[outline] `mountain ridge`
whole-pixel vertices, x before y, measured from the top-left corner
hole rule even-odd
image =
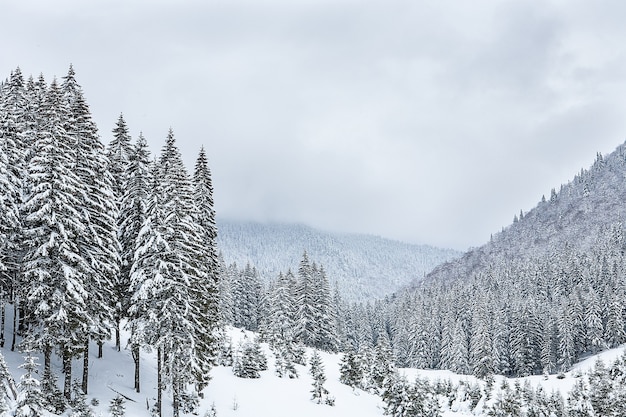
[[[218,248],[227,264],[235,263],[241,267],[248,263],[255,267],[265,282],[275,279],[279,273],[297,269],[299,262],[305,250],[311,260],[323,266],[331,283],[337,283],[343,297],[349,301],[364,301],[377,299],[394,292],[413,281],[421,279],[438,264],[462,254],[458,251],[438,248],[428,245],[417,245],[366,234],[338,233],[324,231],[299,223],[266,223],[247,221],[240,221],[218,218]]]
[[[604,156],[600,153],[596,153],[596,159],[588,169],[581,169],[568,184],[561,184],[558,193],[554,187],[548,200],[543,196],[534,208],[525,213],[522,211],[514,216],[513,222],[492,236],[491,240],[482,246],[471,248],[459,258],[438,265],[426,276],[426,281],[439,279],[450,280],[450,275],[467,276],[488,264],[496,256],[503,256],[509,259],[536,258],[557,250],[586,249],[597,243],[596,239],[612,227],[623,225],[626,219],[626,186],[621,184],[626,184],[626,143],[622,143],[612,152]]]

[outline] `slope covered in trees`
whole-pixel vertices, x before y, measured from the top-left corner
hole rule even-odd
[[[571,182],[552,192],[551,199],[543,199],[532,211],[515,216],[514,222],[482,247],[472,250],[457,260],[441,265],[409,291],[400,292],[382,307],[386,312],[379,327],[391,340],[398,364],[425,368],[442,368],[483,377],[493,374],[518,375],[564,372],[581,357],[626,342],[624,306],[626,299],[626,269],[624,220],[626,195],[626,146],[622,145],[606,157],[599,155],[590,169],[581,171]]]
[[[305,249],[310,257],[324,266],[331,283],[337,282],[342,295],[347,301],[359,301],[372,300],[393,292],[415,280],[419,280],[436,266],[460,255],[458,251],[437,248],[426,245],[413,245],[369,235],[328,233],[302,225],[292,224],[267,224],[230,221],[218,219],[218,246],[227,264],[234,263],[243,266],[249,263],[255,266],[263,281],[268,282],[298,263]]]

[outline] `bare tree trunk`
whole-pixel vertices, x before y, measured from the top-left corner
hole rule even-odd
[[[138,344],[133,344],[132,347],[132,354],[134,362],[135,367],[134,376],[134,387],[137,393],[141,392],[140,391],[140,349]]]
[[[115,338],[116,348],[118,352],[121,350],[120,331],[120,326],[121,326],[119,317],[116,318],[115,334]]]
[[[162,417],[162,354],[160,346],[157,350],[157,408],[157,416]]]
[[[82,387],[83,394],[87,394],[88,386],[89,364],[89,337],[87,337],[85,343],[83,353],[83,364]]]
[[[62,356],[64,379],[64,397],[68,400],[66,401],[71,401],[71,395],[72,373],[72,360],[70,352],[64,346],[62,350]]]
[[[6,301],[2,301],[1,319],[0,340],[0,347],[4,347],[5,341],[5,326],[6,316],[5,311]]]
[[[102,358],[103,356],[103,342],[102,340],[98,340],[98,353],[97,358]]]
[[[173,409],[173,417],[179,417],[180,401],[180,384],[178,381],[178,370],[173,369],[172,381]]]
[[[48,375],[48,376],[52,375],[51,372],[51,358],[52,348],[51,346],[46,344],[44,347],[44,375]]]
[[[18,308],[18,299],[19,298],[15,297],[13,303],[13,310],[14,314],[13,321],[13,327],[12,338],[11,351],[15,351],[16,341],[17,334],[19,309]]]

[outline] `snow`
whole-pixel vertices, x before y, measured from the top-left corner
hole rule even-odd
[[[260,379],[244,379],[234,376],[230,367],[217,366],[211,372],[212,380],[204,392],[199,415],[203,416],[214,404],[218,416],[259,417],[343,417],[348,416],[371,417],[383,415],[383,403],[379,397],[357,389],[353,389],[339,382],[339,366],[341,355],[320,352],[327,379],[325,386],[335,401],[335,406],[314,403],[311,399],[312,380],[307,366],[296,365],[299,375],[298,379],[280,378],[274,374],[274,359],[266,344],[261,344],[268,358],[268,370],[262,371]],[[113,340],[106,341],[103,359],[96,358],[97,348],[90,349],[90,371],[88,400],[97,399],[99,404],[94,407],[96,416],[108,416],[111,400],[120,394],[128,398],[125,405],[127,416],[150,416],[148,409],[156,402],[156,362],[154,354],[142,351],[141,364],[141,393],[136,393],[133,388],[133,372],[134,366],[130,350],[123,348],[129,334],[123,334],[122,350],[117,353]],[[608,365],[624,352],[623,347],[606,351],[577,363],[561,380],[552,374],[546,379],[542,376],[508,379],[510,387],[519,380],[522,385],[527,380],[535,387],[541,385],[545,392],[560,391],[565,397],[580,375],[593,367],[598,357]],[[455,374],[449,371],[401,369],[410,381],[418,377],[433,381],[450,381],[456,385],[461,382],[484,385],[483,381],[471,376]],[[24,362],[23,354],[9,351],[8,342],[1,351],[17,382],[24,371],[18,367]],[[451,408],[443,407],[442,417],[475,416],[480,415],[480,403],[477,410],[470,410],[466,403],[455,402]],[[171,415],[171,392],[164,392],[163,416]],[[234,346],[247,332],[232,328],[228,331]],[[82,358],[74,361],[73,376],[80,379],[82,369]],[[60,376],[61,364],[57,359],[53,364],[53,370]],[[502,377],[496,377],[495,387],[500,388]],[[41,377],[42,370],[41,365],[37,377]],[[11,323],[11,318],[7,317],[7,323]],[[37,362],[43,363],[41,356]]]

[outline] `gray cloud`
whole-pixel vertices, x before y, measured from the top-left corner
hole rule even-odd
[[[522,209],[531,209],[542,196],[593,162],[596,151],[611,152],[625,136],[626,31],[621,20],[626,8],[624,2],[548,1],[406,1],[306,0],[156,1],[148,3],[124,0],[83,2],[68,0],[55,2],[29,1],[3,5],[3,53],[0,68],[6,77],[17,64],[27,73],[63,76],[72,62],[106,143],[119,112],[123,112],[135,136],[142,130],[157,153],[171,125],[190,168],[201,145],[207,148],[214,177],[218,215],[258,220],[297,221],[332,230],[373,233],[398,239],[458,248],[482,244]]]

